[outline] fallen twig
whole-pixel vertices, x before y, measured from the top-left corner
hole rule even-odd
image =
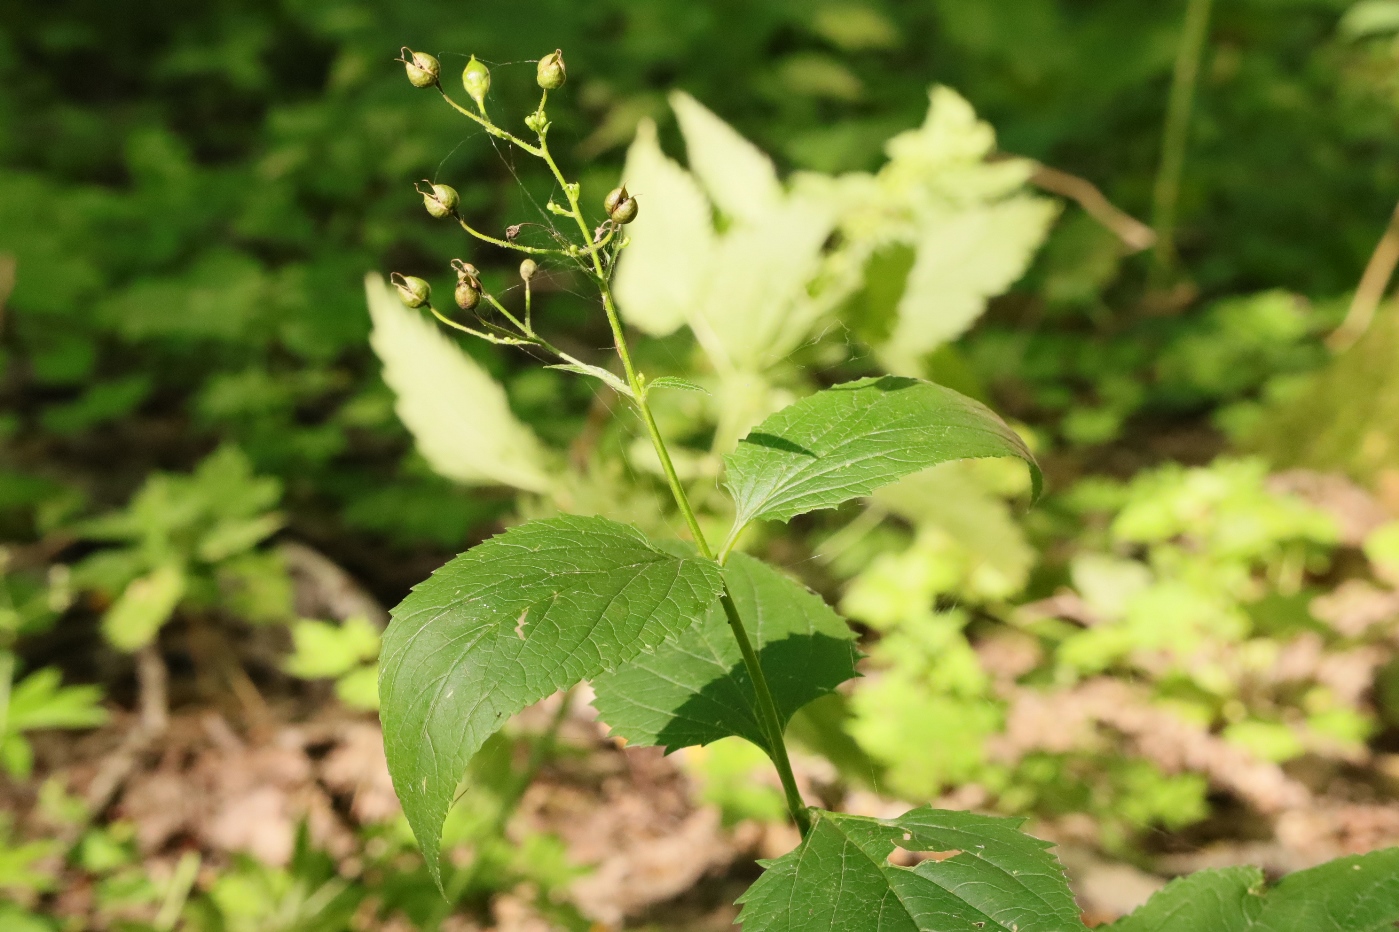
[[[1364,271],[1344,320],[1326,340],[1328,347],[1337,353],[1353,345],[1367,330],[1382,299],[1399,261],[1399,204],[1395,210]]]
[[[1112,204],[1096,185],[1085,179],[1051,167],[1036,163],[1030,182],[1045,191],[1074,200],[1087,213],[1120,239],[1130,254],[1143,251],[1156,244],[1157,234],[1152,229]]]

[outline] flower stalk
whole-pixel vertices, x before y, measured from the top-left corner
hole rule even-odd
[[[515,327],[515,334],[483,320],[484,330],[458,323],[437,310],[415,280],[397,276],[411,286],[403,295],[425,307],[444,325],[499,345],[537,346],[575,368],[604,376],[635,406],[659,461],[673,499],[701,556],[723,565],[733,541],[717,556],[704,534],[650,406],[643,377],[636,369],[609,282],[617,254],[628,242],[618,231],[638,215],[638,202],[622,185],[607,195],[603,204],[607,219],[593,231],[581,206],[581,186],[566,179],[548,145],[549,122],[545,110],[549,91],[564,84],[563,53],[556,51],[539,63],[538,82],[543,91],[538,109],[526,119],[526,125],[535,133],[538,143],[531,143],[499,127],[488,115],[483,101],[489,88],[489,73],[473,56],[462,79],[479,112],[474,112],[456,102],[434,81],[446,103],[490,134],[545,162],[564,195],[567,207],[549,202],[551,212],[572,218],[581,236],[581,245],[559,237],[561,248],[539,248],[517,243],[510,233],[504,240],[476,230],[460,214],[455,190],[434,183],[419,191],[433,216],[452,216],[469,235],[485,243],[531,255],[560,255],[576,260],[597,287],[623,373],[623,380],[583,363],[546,342],[533,329],[530,282],[538,267],[530,258],[520,268],[525,287],[525,319],[519,319],[472,277],[458,277],[474,294],[474,301],[484,300]],[[762,666],[727,584],[721,594],[721,603],[753,687],[767,751],[779,775],[791,817],[804,836],[810,828],[810,814],[800,795],[784,741],[784,727]]]

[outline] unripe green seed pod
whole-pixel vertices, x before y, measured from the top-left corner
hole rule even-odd
[[[401,52],[407,75],[413,86],[421,88],[434,86],[438,83],[440,71],[439,61],[428,53],[416,52],[404,47]]]
[[[400,273],[393,273],[390,277],[390,281],[397,289],[401,299],[405,305],[411,308],[418,308],[428,303],[430,296],[430,286],[426,281],[420,278],[411,276],[405,276]]]
[[[536,274],[538,269],[537,263],[532,258],[526,258],[521,263],[519,269],[519,274],[523,281],[530,282]]]
[[[604,200],[604,208],[612,221],[619,224],[628,224],[636,218],[639,208],[637,202],[627,191],[624,185],[610,192]]]
[[[553,53],[545,56],[539,61],[537,69],[537,82],[540,87],[546,90],[554,90],[562,86],[566,80],[566,68],[561,50],[556,49]]]
[[[463,310],[469,311],[473,309],[479,304],[482,294],[471,278],[463,276],[459,278],[455,289],[454,296],[457,305]]]
[[[491,80],[489,69],[473,55],[464,70],[462,79],[464,87],[469,96],[474,100],[479,108],[484,108],[484,100],[490,89]]]
[[[431,184],[428,190],[422,192],[425,207],[431,216],[440,219],[451,215],[456,209],[459,203],[459,196],[457,191],[450,186],[446,185]]]

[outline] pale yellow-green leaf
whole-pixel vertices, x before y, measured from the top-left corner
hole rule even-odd
[[[892,373],[920,375],[920,360],[926,353],[962,334],[983,312],[987,299],[1002,292],[1022,276],[1034,252],[1043,239],[1059,208],[1052,200],[1021,195],[995,204],[951,210],[924,220],[918,235],[915,260],[897,309],[898,319],[891,337],[878,354]]]
[[[658,144],[655,124],[647,118],[638,126],[636,138],[629,149],[623,178],[630,192],[639,199],[643,209],[626,231],[631,241],[619,260],[613,286],[618,305],[626,321],[651,336],[665,336],[687,322],[694,308],[711,260],[714,238],[711,207],[693,176],[665,155]]]
[[[378,686],[379,666],[375,663],[356,668],[336,681],[335,690],[337,697],[349,707],[369,711],[377,710],[380,704]]]
[[[544,450],[535,435],[512,415],[503,389],[433,323],[405,307],[378,275],[366,277],[366,290],[373,324],[371,344],[383,363],[383,378],[397,396],[396,411],[417,442],[418,450],[437,473],[464,484],[500,484],[535,492],[545,492],[551,485]]]
[[[782,190],[774,165],[769,157],[708,109],[684,92],[676,91],[669,97],[685,138],[690,168],[703,184],[714,204],[728,217],[745,221],[756,220],[782,200]]]
[[[890,161],[880,173],[880,180],[899,198],[923,192],[948,202],[972,204],[1009,195],[1028,181],[1032,164],[1019,158],[988,163],[984,160],[995,149],[995,134],[990,125],[978,119],[971,105],[954,91],[941,85],[930,89],[930,106],[924,123],[918,128],[898,134],[886,143],[885,149]]]
[[[163,624],[169,619],[185,592],[186,578],[178,564],[167,563],[130,583],[102,618],[103,633],[113,645],[122,650],[132,652],[151,642]]]
[[[198,546],[198,555],[204,561],[214,563],[248,550],[279,530],[286,521],[280,513],[269,513],[251,518],[230,518],[218,522],[204,534]]]
[[[822,248],[833,227],[836,216],[829,205],[804,197],[786,200],[748,222],[729,229],[720,242],[694,325],[698,339],[719,367],[755,371],[768,366],[789,354],[811,331],[817,306],[807,300],[806,287],[820,266]]]
[[[1006,598],[1023,588],[1035,563],[1035,553],[1005,502],[991,494],[977,480],[970,462],[944,463],[902,479],[873,493],[875,502],[920,527],[936,527],[945,532],[965,554],[967,587],[976,595],[989,598]]]
[[[314,620],[300,620],[291,627],[294,649],[283,668],[293,676],[304,679],[319,679],[343,676],[367,661],[377,658],[380,647],[380,631],[364,618],[353,617],[340,624]]]

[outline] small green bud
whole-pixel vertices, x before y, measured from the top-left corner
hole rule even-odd
[[[476,102],[478,108],[484,108],[484,100],[490,89],[491,80],[489,69],[473,55],[464,69],[462,81],[467,94]]]
[[[547,117],[541,109],[532,113],[526,117],[524,122],[529,129],[537,134],[543,133],[549,124]]]
[[[411,308],[418,308],[428,303],[430,296],[430,286],[426,281],[418,277],[408,276],[396,272],[391,274],[390,281],[397,289],[401,299],[405,305]]]
[[[401,51],[400,61],[404,63],[408,78],[413,85],[419,88],[432,87],[438,83],[440,71],[439,61],[429,53],[415,52],[405,47]]]
[[[609,192],[604,201],[604,208],[611,220],[618,224],[628,224],[636,218],[639,208],[635,198],[631,196],[623,185]]]
[[[532,258],[526,258],[521,263],[519,269],[519,274],[523,281],[527,283],[531,281],[537,273],[538,269],[537,263]]]
[[[545,56],[539,61],[537,69],[537,81],[539,86],[546,90],[556,90],[566,82],[566,72],[565,65],[561,50],[556,49],[553,53]]]
[[[455,288],[454,296],[456,303],[462,310],[469,311],[473,309],[479,304],[481,297],[481,292],[471,278],[462,276],[459,279]]]
[[[419,189],[422,194],[425,207],[431,216],[439,219],[452,215],[455,211],[459,203],[459,194],[452,186],[427,183],[430,187],[426,190]]]

